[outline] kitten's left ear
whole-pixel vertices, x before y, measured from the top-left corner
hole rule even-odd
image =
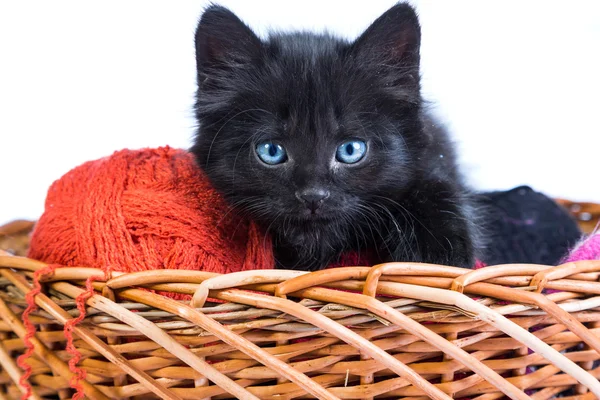
[[[375,64],[387,64],[394,68],[401,67],[407,68],[418,74],[420,57],[419,53],[421,33],[418,18],[414,9],[408,3],[398,3],[374,21],[360,37],[353,43],[353,50],[357,56],[366,62],[371,62]]]

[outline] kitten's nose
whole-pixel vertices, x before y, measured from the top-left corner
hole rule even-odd
[[[314,213],[322,204],[324,200],[328,198],[330,194],[328,191],[321,189],[307,189],[296,193],[296,197],[305,202],[307,207]]]

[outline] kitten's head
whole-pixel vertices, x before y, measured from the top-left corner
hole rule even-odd
[[[271,35],[267,40],[262,40],[232,12],[220,6],[210,6],[203,14],[196,33],[196,49],[198,80],[196,112],[199,123],[198,135],[192,150],[214,185],[235,205],[276,229],[287,225],[302,226],[308,229],[320,229],[328,225],[350,223],[364,213],[364,205],[375,197],[409,185],[414,174],[415,152],[426,140],[421,133],[419,67],[420,27],[414,10],[408,4],[398,4],[381,16],[353,43],[324,34],[299,33]]]

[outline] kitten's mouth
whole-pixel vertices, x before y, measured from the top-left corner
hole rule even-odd
[[[301,212],[296,218],[301,221],[304,222],[322,222],[327,221],[332,219],[332,216],[323,213],[318,211],[316,212],[308,210],[305,211],[307,212]]]

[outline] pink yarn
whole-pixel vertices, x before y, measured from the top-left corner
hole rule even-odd
[[[573,249],[569,255],[564,262],[570,262],[586,260],[600,260],[600,231],[595,231],[597,232],[593,233],[588,237],[579,242]]]

